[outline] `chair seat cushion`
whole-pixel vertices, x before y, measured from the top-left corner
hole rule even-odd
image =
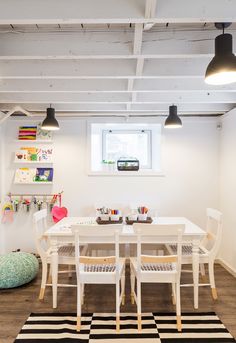
[[[192,255],[192,245],[191,244],[187,245],[182,245],[182,255],[184,256],[189,255],[187,256]],[[170,248],[171,249],[173,254],[177,254],[177,246],[176,244],[173,244],[169,245]],[[204,249],[200,247],[199,250],[200,255],[206,254],[207,253],[203,250]]]
[[[24,252],[12,252],[14,253],[9,253],[0,257],[0,289],[7,288],[14,288],[28,283],[35,278],[38,272],[39,266],[38,259],[32,254]]]

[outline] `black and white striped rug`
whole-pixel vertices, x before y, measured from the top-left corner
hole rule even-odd
[[[93,342],[106,343],[123,343],[128,341],[132,342],[147,343],[161,342],[168,343],[207,343],[236,342],[214,312],[207,313],[182,313],[182,332],[176,331],[176,320],[175,313],[144,313],[142,316],[142,333],[137,332],[137,318],[135,314],[131,313],[121,313],[121,323],[120,332],[116,334],[115,327],[115,315],[106,313],[83,314],[81,332],[76,332],[76,313],[32,313],[27,320],[17,337],[14,343],[89,343]]]

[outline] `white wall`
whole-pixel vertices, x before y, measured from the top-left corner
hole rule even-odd
[[[220,141],[221,141],[220,156],[220,208],[223,214],[223,238],[220,256],[224,263],[236,272],[236,111],[235,109],[226,114],[222,119],[222,127]]]
[[[217,119],[190,118],[183,121],[184,127],[179,130],[169,130],[163,129],[163,165],[164,177],[126,177],[88,176],[86,168],[86,120],[76,119],[60,120],[61,130],[55,134],[54,143],[55,160],[54,167],[55,176],[53,186],[24,186],[12,184],[15,167],[12,162],[13,158],[13,153],[17,148],[15,141],[17,136],[18,126],[22,123],[26,124],[26,119],[19,121],[10,119],[7,123],[5,133],[6,146],[5,153],[6,179],[5,177],[6,191],[17,192],[53,192],[64,191],[63,202],[68,207],[70,215],[92,215],[95,206],[106,204],[117,205],[126,208],[131,204],[144,204],[152,208],[156,208],[159,216],[185,216],[205,228],[205,209],[210,206],[218,207],[219,193],[218,195],[219,132],[216,128]],[[32,216],[24,213],[17,213],[13,224],[5,224],[2,228],[6,236],[5,245],[7,251],[17,248],[33,251]]]

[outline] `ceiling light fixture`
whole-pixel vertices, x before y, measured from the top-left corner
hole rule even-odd
[[[216,23],[215,25],[217,29],[223,29],[223,34],[218,35],[215,39],[215,55],[208,65],[205,76],[205,81],[207,84],[218,85],[230,84],[231,83],[236,82],[236,57],[233,53],[233,42],[232,35],[227,33],[227,34],[224,33],[224,29],[231,25],[231,23]]]
[[[59,130],[59,126],[58,122],[55,117],[55,109],[50,107],[51,108],[47,108],[47,113],[46,117],[42,123],[42,129],[45,130],[50,131],[54,131]]]
[[[167,128],[178,128],[182,127],[182,122],[180,118],[177,113],[177,106],[173,105],[171,106],[169,106],[169,114],[166,120],[165,121],[164,127]]]

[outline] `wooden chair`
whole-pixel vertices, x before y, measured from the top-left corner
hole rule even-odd
[[[162,225],[134,224],[133,227],[137,235],[137,258],[130,258],[131,276],[131,301],[132,303],[136,302],[137,306],[138,329],[140,332],[142,328],[141,319],[141,283],[172,283],[172,289],[173,303],[176,304],[177,326],[178,331],[181,331],[181,315],[180,292],[181,259],[182,243],[182,233],[184,229],[184,225]],[[171,241],[173,242],[173,237],[175,242],[177,242],[177,253],[173,255],[164,256],[142,255],[142,244],[150,241],[151,244],[155,240],[161,243],[167,243]],[[135,293],[135,277],[137,282],[137,293]]]
[[[119,225],[100,225],[99,227],[79,225],[71,227],[75,234],[75,239],[77,287],[77,331],[80,331],[81,325],[81,307],[83,296],[83,289],[85,284],[114,284],[116,287],[116,330],[119,331],[120,323],[120,309],[121,301],[124,305],[125,291],[125,259],[119,257],[119,233],[122,229],[122,225]],[[80,256],[79,246],[82,244],[94,244],[92,243],[100,244],[109,243],[115,245],[115,256],[96,257],[88,256]],[[121,293],[120,290],[120,281],[121,283]]]
[[[48,210],[44,209],[34,213],[33,218],[35,237],[35,242],[37,251],[40,256],[42,264],[42,275],[40,292],[39,297],[40,301],[44,298],[45,290],[46,286],[52,286],[51,279],[51,275],[48,276],[48,267],[51,263],[51,254],[52,252],[50,247],[44,234],[44,233],[47,228],[47,211]],[[75,247],[72,245],[65,245],[58,247],[58,262],[60,266],[60,264],[69,266],[68,270],[62,271],[57,272],[59,273],[67,273],[71,274],[72,271],[70,266],[75,265]],[[68,284],[57,284],[57,286],[62,287],[76,287],[76,285]]]
[[[200,268],[200,272],[202,276],[203,281],[205,281],[205,269],[204,264],[208,264],[209,283],[202,283],[198,286],[210,286],[212,294],[213,299],[217,300],[217,293],[215,284],[214,269],[214,262],[220,247],[222,236],[222,213],[215,209],[207,208],[207,228],[206,230],[207,234],[201,243],[199,251]],[[192,244],[184,244],[182,247],[182,264],[192,264]],[[167,245],[167,248],[170,254],[176,253],[176,245],[172,244],[173,245]],[[191,284],[181,284],[181,286],[194,286]],[[184,269],[182,272],[186,272]]]

